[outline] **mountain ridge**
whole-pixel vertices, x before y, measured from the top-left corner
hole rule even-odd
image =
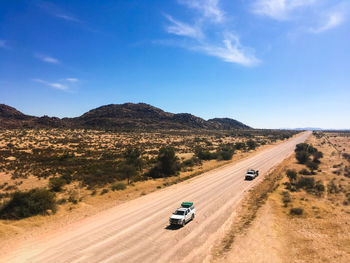
[[[50,117],[45,115],[41,117],[27,115],[10,106],[4,104],[0,104],[0,128],[83,128],[98,129],[102,128],[107,129],[211,129],[229,130],[232,129],[250,129],[252,128],[236,120],[228,118],[216,118],[207,120],[188,113],[172,113],[164,111],[161,109],[145,103],[126,103],[122,104],[111,104],[105,105],[92,109],[78,117],[71,118],[65,117],[66,118]]]

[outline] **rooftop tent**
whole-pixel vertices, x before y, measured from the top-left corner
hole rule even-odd
[[[183,202],[181,205],[181,207],[188,208],[193,206],[193,202]]]

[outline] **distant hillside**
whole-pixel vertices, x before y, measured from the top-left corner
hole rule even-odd
[[[101,128],[124,129],[217,129],[221,130],[238,129],[249,129],[250,127],[238,121],[227,118],[216,118],[207,121],[203,119],[187,113],[173,114],[144,103],[127,103],[123,104],[112,104],[99,107],[91,110],[79,117],[73,118],[65,118],[61,119],[56,117],[47,117],[49,116],[38,117],[26,115],[7,105],[0,104],[0,128],[55,128],[59,127],[74,128],[88,128],[97,129]]]

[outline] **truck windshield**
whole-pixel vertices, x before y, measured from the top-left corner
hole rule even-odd
[[[174,215],[184,215],[184,211],[176,211],[175,210]]]
[[[247,175],[248,174],[254,174],[254,171],[248,171]]]

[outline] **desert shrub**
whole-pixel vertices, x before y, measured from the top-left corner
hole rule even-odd
[[[198,147],[195,150],[195,156],[200,160],[212,160],[217,158],[217,153],[213,153],[208,150]]]
[[[193,167],[195,165],[201,164],[201,160],[197,157],[196,158],[195,156],[191,158],[183,161],[182,164],[182,166],[187,167]]]
[[[290,210],[290,214],[293,215],[302,215],[303,213],[303,209],[301,208],[291,208]]]
[[[316,195],[321,196],[325,190],[325,186],[323,185],[322,181],[318,180],[315,185],[314,188],[314,190]]]
[[[234,148],[237,150],[244,150],[246,146],[247,145],[243,142],[237,142],[236,144],[235,142]]]
[[[257,148],[256,147],[259,145],[256,143],[257,142],[251,139],[249,139],[246,143],[247,146],[249,150],[253,150]]]
[[[296,158],[300,164],[304,164],[310,161],[310,157],[313,156],[313,158],[312,162],[315,163],[320,163],[319,159],[323,157],[323,153],[318,151],[315,147],[306,143],[301,143],[297,145],[296,146],[295,150],[296,156]],[[316,168],[317,169],[312,169],[314,170],[318,169]]]
[[[19,219],[28,217],[40,214],[45,215],[48,210],[56,211],[56,203],[55,194],[51,192],[44,188],[35,188],[28,191],[22,192],[15,192],[11,199],[3,205],[3,206],[0,210],[0,218],[5,219]]]
[[[331,180],[327,185],[327,190],[329,194],[334,194],[339,193],[339,189],[335,183],[334,184],[334,180]]]
[[[60,177],[54,177],[49,179],[49,186],[50,190],[54,191],[55,192],[60,192],[62,189],[65,184],[66,186],[66,182],[65,179],[64,179]]]
[[[156,166],[152,168],[149,172],[150,177],[154,178],[167,177],[175,175],[179,170],[180,169],[180,165],[177,157],[176,157],[174,148],[170,147],[162,147],[159,152],[157,159],[157,163]]]
[[[121,174],[122,178],[126,178],[127,180],[127,184],[130,184],[130,180],[134,177],[138,175],[137,168],[132,164],[127,163],[123,163],[119,166],[118,171]]]
[[[291,183],[295,182],[297,178],[297,172],[293,169],[288,169],[286,172],[286,174],[288,178]]]
[[[104,188],[103,190],[102,188],[102,192],[101,190],[100,195],[103,195],[109,192],[109,190]]]
[[[112,191],[117,191],[124,190],[126,189],[126,185],[124,183],[120,182],[118,182],[114,183],[111,187]]]
[[[289,205],[287,204],[291,202],[291,198],[289,193],[288,191],[284,191],[280,194],[282,194],[282,200],[284,204],[285,208],[286,207]]]
[[[137,148],[133,148],[129,147],[124,153],[125,162],[129,165],[135,167],[136,170],[141,171],[142,171],[144,163],[142,159],[142,154],[141,150]]]
[[[79,201],[79,195],[78,191],[74,190],[70,190],[69,194],[68,201],[74,204],[77,204]]]
[[[317,165],[319,164],[313,161],[309,160],[306,162],[306,166],[310,169],[312,175],[313,173],[314,175],[314,171],[317,170],[319,165]]]
[[[298,189],[302,189],[301,188],[307,191],[309,191],[313,189],[315,184],[315,181],[313,177],[300,177],[297,182],[296,184],[296,188]]]
[[[296,158],[300,164],[304,164],[308,161],[310,160],[310,154],[308,152],[304,151],[300,151],[296,152]]]
[[[299,174],[306,175],[311,175],[311,173],[308,169],[304,168],[300,170],[299,173]]]
[[[228,146],[223,146],[218,149],[217,154],[217,158],[221,160],[231,160],[234,153],[234,148],[227,145]]]

